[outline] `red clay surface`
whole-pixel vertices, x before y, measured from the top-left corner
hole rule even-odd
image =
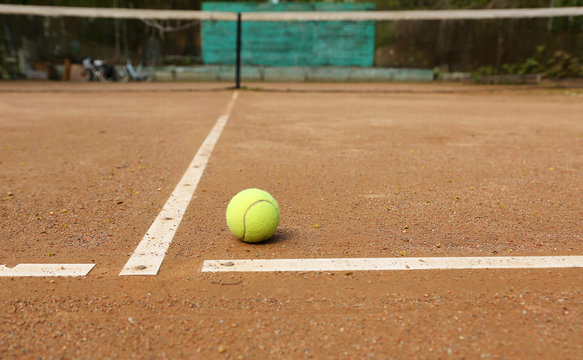
[[[177,183],[230,98],[233,91],[206,91],[198,85],[178,84],[83,85],[43,84],[41,93],[37,84],[0,84],[0,116],[0,264],[39,263],[96,263],[95,269],[85,278],[0,278],[0,358],[14,358],[352,358],[579,358],[583,356],[583,269],[237,274],[200,274],[203,259],[432,256],[583,255],[583,212],[580,199],[583,192],[583,93],[579,90],[394,84],[371,84],[376,93],[366,93],[367,84],[327,86],[342,93],[317,92],[325,85],[297,85],[298,92],[286,90],[294,85],[268,84],[278,92],[242,91],[159,272],[154,277],[122,277],[118,274]],[[225,226],[224,211],[232,195],[249,186],[267,190],[279,201],[282,219],[273,240],[253,246],[234,239]]]

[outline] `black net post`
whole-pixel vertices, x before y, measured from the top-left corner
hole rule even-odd
[[[236,48],[236,88],[239,89],[241,85],[241,38],[242,26],[241,13],[237,13],[237,25]]]

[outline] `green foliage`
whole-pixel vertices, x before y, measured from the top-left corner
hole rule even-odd
[[[375,47],[377,48],[382,46],[393,45],[396,41],[395,22],[383,21],[378,21],[375,25]]]
[[[579,77],[583,77],[583,59],[574,56],[563,51],[557,51],[552,58],[548,61],[544,76],[550,78],[558,78]]]
[[[555,33],[567,31],[570,32],[579,32],[583,31],[583,17],[578,16],[576,17],[562,17],[554,18],[549,20],[549,26]],[[554,7],[570,7],[583,6],[583,0],[554,0]]]
[[[578,57],[561,50],[557,51],[549,57],[545,57],[546,48],[543,44],[537,47],[536,54],[532,57],[528,58],[523,62],[515,64],[505,64],[498,68],[491,66],[484,66],[477,69],[473,72],[474,79],[478,82],[483,76],[504,75],[516,75],[539,74],[546,78],[564,78],[583,77],[583,57]]]
[[[470,8],[484,8],[491,3],[491,0],[451,0],[450,2],[449,0],[450,6],[450,7],[455,9]]]

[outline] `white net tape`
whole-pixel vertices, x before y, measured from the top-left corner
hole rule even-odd
[[[541,18],[560,17],[583,16],[583,7],[563,7],[559,8],[532,8],[510,9],[460,10],[410,11],[367,11],[345,12],[255,12],[242,14],[242,20],[249,21],[357,21],[370,20],[387,21],[410,20],[449,20],[474,19],[525,18]],[[233,21],[237,20],[237,14],[230,12],[218,12],[187,10],[162,10],[140,9],[66,7],[44,6],[12,5],[0,4],[0,14],[27,15],[50,17],[69,17],[108,18],[176,20],[214,20]]]

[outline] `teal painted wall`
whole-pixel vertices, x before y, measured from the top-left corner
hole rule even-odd
[[[242,26],[242,47],[241,60],[244,65],[279,66],[356,66],[369,67],[373,65],[374,53],[375,21],[349,22],[336,21],[324,22],[309,21],[295,22],[243,22]],[[236,56],[236,23],[228,21],[204,21],[201,29],[203,60],[205,64],[220,65],[234,64]],[[205,2],[201,9],[208,11],[252,12],[267,11],[333,11],[374,10],[375,4],[323,3],[292,3],[272,4],[213,2]]]

